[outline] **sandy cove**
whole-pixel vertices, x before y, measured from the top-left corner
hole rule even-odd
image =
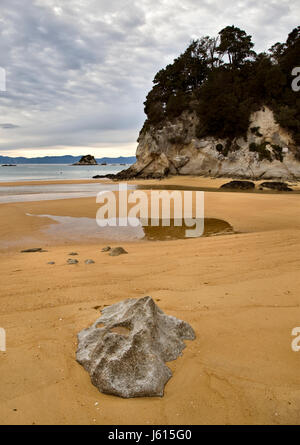
[[[0,325],[7,331],[7,353],[0,353],[0,424],[148,424],[256,424],[300,424],[300,354],[291,350],[291,330],[300,324],[300,207],[298,194],[219,193],[212,191],[205,194],[205,216],[223,219],[231,223],[238,234],[188,240],[144,242],[109,243],[125,247],[129,255],[113,257],[101,252],[104,242],[47,244],[47,239],[38,232],[48,222],[41,218],[26,217],[24,213],[94,217],[97,209],[95,199],[88,198],[0,205],[0,235],[2,240],[25,236],[38,239],[48,251],[44,253],[20,254],[17,247],[1,251]],[[75,360],[78,332],[95,321],[103,307],[129,297],[139,297],[151,295],[165,312],[188,321],[193,327],[197,336],[196,340],[188,342],[181,358],[168,364],[174,375],[166,386],[164,398],[122,399],[102,394],[91,384],[89,376]],[[217,182],[205,179],[207,186],[198,178],[172,178],[159,183],[211,187],[218,187]],[[80,263],[74,266],[67,265],[66,260],[70,251],[78,251]],[[90,257],[97,263],[87,266],[82,262]],[[55,261],[55,265],[47,265],[48,261]]]

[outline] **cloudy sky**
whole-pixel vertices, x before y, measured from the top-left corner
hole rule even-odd
[[[206,35],[215,35],[225,26],[234,24],[253,36],[256,51],[265,50],[278,41],[285,41],[288,33],[299,24],[300,0],[268,0],[264,1],[242,0],[29,0],[1,0],[0,19],[0,66],[6,70],[6,92],[0,92],[0,155],[31,156],[92,153],[98,157],[105,156],[134,155],[136,148],[136,139],[144,120],[143,103],[152,83],[155,73],[185,49],[191,39]]]

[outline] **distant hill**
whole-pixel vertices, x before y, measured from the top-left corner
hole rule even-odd
[[[0,154],[0,164],[73,164],[77,162],[81,159],[81,156],[73,156],[69,155],[63,156],[51,156],[31,158],[21,157],[15,157],[1,156]],[[126,157],[121,156],[116,158],[105,157],[96,159],[99,164],[103,163],[112,164],[133,164],[136,160],[136,156]]]

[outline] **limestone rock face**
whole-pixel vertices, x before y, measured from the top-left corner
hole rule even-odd
[[[291,135],[276,123],[273,113],[268,107],[264,107],[251,115],[248,132],[245,138],[235,138],[231,141],[208,137],[201,139],[197,138],[197,128],[199,121],[195,113],[185,112],[179,117],[171,121],[166,122],[162,128],[151,127],[141,133],[136,155],[137,161],[128,169],[116,175],[118,179],[126,179],[134,177],[147,178],[162,178],[169,174],[192,175],[199,175],[215,177],[227,177],[251,179],[300,179],[300,147],[296,146]]]
[[[182,352],[185,347],[183,340],[193,340],[195,336],[193,329],[189,324],[172,316],[165,315],[155,303],[151,297],[145,297],[138,299],[128,299],[103,309],[101,317],[90,327],[78,333],[78,341],[77,360],[90,374],[92,383],[102,392],[126,398],[150,396],[163,396],[165,385],[172,375],[171,371],[164,363],[175,360]]]
[[[72,165],[76,165],[74,166],[78,165],[98,165],[96,159],[91,155],[84,155],[86,156],[82,156],[80,160],[77,162]]]

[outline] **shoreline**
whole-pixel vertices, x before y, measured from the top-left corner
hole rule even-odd
[[[271,182],[275,180],[249,180],[255,184],[255,190],[224,190],[220,189],[221,185],[237,179],[235,178],[218,178],[198,176],[188,176],[178,175],[176,176],[170,176],[159,181],[151,179],[114,180],[116,181],[107,178],[97,179],[71,179],[45,180],[11,181],[0,182],[0,187],[10,187],[33,186],[37,186],[73,184],[98,184],[102,185],[109,184],[128,183],[126,184],[139,186],[143,189],[148,186],[150,190],[152,186],[158,188],[166,186],[183,188],[186,187],[190,189],[197,189],[205,191],[215,191],[236,193],[270,193],[275,194],[292,193],[290,192],[282,192],[274,190],[266,190],[260,191],[258,188],[262,182]],[[293,191],[296,192],[300,191],[300,181],[294,180],[296,181],[285,181],[293,187]]]
[[[224,220],[232,226],[237,233],[258,232],[263,232],[285,228],[295,228],[300,229],[300,211],[297,206],[298,194],[284,193],[246,193],[238,191],[232,192],[224,191],[220,192],[209,191],[205,193],[205,217]],[[32,239],[36,238],[47,241],[47,234],[42,235],[41,230],[48,225],[59,224],[46,217],[39,216],[46,215],[66,217],[95,219],[99,207],[95,197],[81,197],[52,200],[42,200],[6,203],[0,204],[2,211],[0,217],[0,239],[12,240],[23,235]],[[274,221],[274,212],[276,208],[281,209]],[[283,211],[287,208],[291,215]],[[150,190],[145,190],[145,193],[150,194]],[[95,242],[102,241],[95,237]],[[79,243],[85,242],[83,237]],[[109,239],[103,237],[103,242]],[[195,207],[195,201],[192,206]]]
[[[208,178],[172,177],[155,184],[148,180],[131,181],[128,185],[135,185],[149,195],[153,186],[166,189],[174,187],[181,191],[189,188],[193,190],[198,183],[198,188],[205,191],[205,218],[212,218],[225,221],[232,226],[235,233],[264,232],[272,230],[293,229],[300,229],[300,213],[297,209],[298,192],[258,191],[244,191],[236,190],[232,191],[216,189],[224,180],[219,178],[212,180]],[[66,197],[58,199],[53,199],[38,200],[32,194],[32,200],[19,201],[0,204],[2,211],[0,215],[0,239],[5,240],[7,245],[2,241],[2,248],[0,243],[0,251],[14,250],[15,246],[25,247],[29,243],[40,242],[51,246],[74,243],[74,239],[70,241],[68,237],[65,241],[51,237],[47,233],[47,228],[59,223],[53,220],[50,216],[95,219],[99,206],[96,202],[96,196],[86,197]],[[77,240],[80,245],[86,243],[90,245],[100,242],[118,242],[116,236],[112,238],[103,232],[103,236],[85,237],[83,232]],[[60,184],[71,184],[78,183],[78,181],[59,181]],[[126,238],[121,238],[119,242],[131,242]],[[137,239],[132,242],[148,242],[147,240]],[[193,211],[195,210],[195,197],[194,195]],[[107,183],[117,185],[114,181]],[[118,204],[118,194],[116,190],[117,202]],[[44,182],[46,187],[48,182]],[[277,213],[276,209],[281,209]],[[148,201],[150,206],[150,197]],[[95,222],[95,231],[97,226]]]

